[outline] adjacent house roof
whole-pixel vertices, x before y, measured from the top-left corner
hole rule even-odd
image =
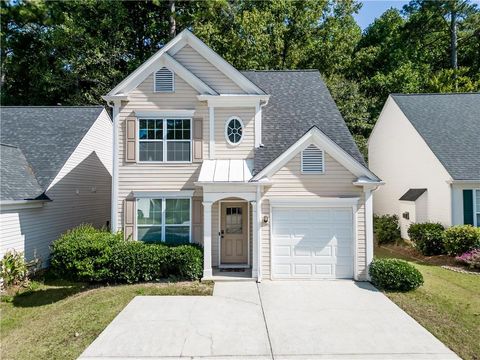
[[[455,93],[453,94],[395,94],[391,95],[394,100],[411,123],[449,173],[454,180],[480,180],[480,93]]]
[[[20,200],[33,198],[38,188],[34,183],[32,176],[43,192],[50,184],[96,120],[104,109],[103,106],[66,107],[57,106],[53,107],[0,107],[0,124],[1,130],[0,143],[12,145],[11,149],[3,150],[7,147],[2,147],[2,185],[1,199]],[[29,185],[24,195],[20,189],[24,184],[24,180],[18,181],[21,172],[26,172],[30,174],[28,179]],[[10,167],[16,160],[24,169],[9,170],[3,179],[4,161]],[[7,157],[3,160],[4,150]],[[13,190],[16,186],[19,190]]]
[[[427,191],[427,189],[425,188],[419,188],[417,189],[410,189],[398,200],[409,201],[416,201],[423,193]]]
[[[315,126],[319,129],[357,161],[365,167],[365,162],[354,141],[335,103],[317,70],[299,70],[295,71],[246,71],[242,73],[260,88],[271,95],[268,103],[262,110],[262,141],[264,146],[255,150],[255,175],[259,172],[291,146],[308,131]]]
[[[21,151],[18,147],[4,144],[0,144],[0,178],[1,176],[0,188],[1,200],[35,199],[43,194],[43,190],[37,181],[32,168]]]

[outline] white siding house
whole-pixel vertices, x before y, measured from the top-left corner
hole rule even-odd
[[[1,186],[0,217],[0,257],[8,250],[23,251],[27,260],[38,258],[46,266],[50,253],[49,246],[61,233],[82,223],[88,223],[98,227],[108,227],[110,220],[112,156],[112,121],[103,107],[95,107],[1,107],[2,134],[0,150],[2,179]]]

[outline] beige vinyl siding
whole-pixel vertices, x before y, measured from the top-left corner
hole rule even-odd
[[[50,253],[48,246],[64,232],[82,223],[90,223],[97,227],[105,226],[110,219],[111,189],[111,161],[102,162],[101,157],[112,157],[106,155],[111,152],[112,131],[110,119],[106,116],[98,119],[76,149],[59,173],[64,175],[55,177],[55,181],[46,193],[52,201],[46,202],[42,208],[16,209],[8,210],[3,208],[0,214],[1,241],[0,250],[0,257],[5,251],[13,249],[25,252],[25,256],[29,260],[35,256],[40,257],[45,265]]]
[[[178,52],[173,57],[186,68],[217,92],[223,94],[241,94],[246,93],[229,78],[220,71],[190,46],[186,45]]]
[[[215,157],[218,159],[250,159],[254,157],[254,146],[255,142],[254,123],[255,108],[215,108]],[[230,145],[227,141],[225,135],[225,128],[227,120],[233,116],[239,117],[242,121],[244,125],[244,132],[242,141],[237,145]]]
[[[262,216],[266,215],[270,216],[270,207],[268,199],[279,198],[310,198],[313,196],[323,197],[356,196],[360,197],[360,200],[356,215],[357,221],[357,270],[362,280],[366,279],[366,259],[365,246],[366,242],[365,231],[365,214],[363,192],[361,188],[357,187],[351,183],[357,178],[342,165],[330,156],[329,154],[325,153],[325,174],[301,174],[301,153],[299,153],[283,167],[269,179],[274,183],[267,188],[263,196],[262,207]],[[262,262],[263,276],[267,278],[271,276],[270,269],[271,260],[270,257],[271,246],[270,241],[270,222],[268,225],[262,224]]]
[[[165,191],[196,190],[195,196],[202,196],[201,188],[197,188],[194,184],[198,177],[202,163],[169,164],[130,163],[125,163],[125,117],[132,116],[137,111],[186,110],[195,110],[194,117],[203,117],[203,157],[208,158],[208,133],[209,129],[208,118],[208,110],[205,104],[198,101],[196,97],[197,93],[194,89],[178,76],[175,76],[175,93],[153,93],[153,75],[148,77],[130,94],[128,102],[123,102],[120,110],[118,148],[119,175],[118,190],[118,220],[119,228],[123,230],[123,200],[133,191]]]

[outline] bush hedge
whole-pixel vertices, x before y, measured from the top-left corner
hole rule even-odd
[[[374,230],[378,243],[381,244],[393,242],[401,237],[400,229],[397,215],[390,215],[382,215],[380,216],[374,215]]]
[[[434,223],[427,222],[423,223],[417,223],[411,224],[408,230],[408,234],[410,238],[414,243],[414,245],[422,254],[427,256],[438,255],[443,254],[445,250],[444,248],[443,239],[444,226],[439,223]]]
[[[422,285],[424,281],[422,275],[414,266],[403,260],[386,258],[387,259],[374,259],[369,268],[369,275],[370,273],[372,283],[376,286],[381,289],[395,291],[408,291],[413,290]]]
[[[60,277],[77,281],[96,282],[131,283],[147,281],[156,281],[163,278],[174,277],[179,279],[196,280],[202,277],[203,263],[203,256],[201,248],[196,245],[169,246],[162,244],[137,242],[124,240],[121,233],[113,234],[107,231],[96,229],[89,225],[82,225],[67,232],[52,244],[52,255],[50,263],[52,272]]]
[[[445,230],[443,238],[446,253],[453,256],[462,254],[476,248],[480,248],[480,228],[474,227],[470,225],[456,225],[458,226],[453,226]]]

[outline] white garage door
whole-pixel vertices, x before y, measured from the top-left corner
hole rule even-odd
[[[352,208],[285,208],[273,208],[272,217],[272,267],[273,277],[278,279],[287,278],[299,278],[317,279],[327,278],[353,278],[354,254],[353,219]]]

